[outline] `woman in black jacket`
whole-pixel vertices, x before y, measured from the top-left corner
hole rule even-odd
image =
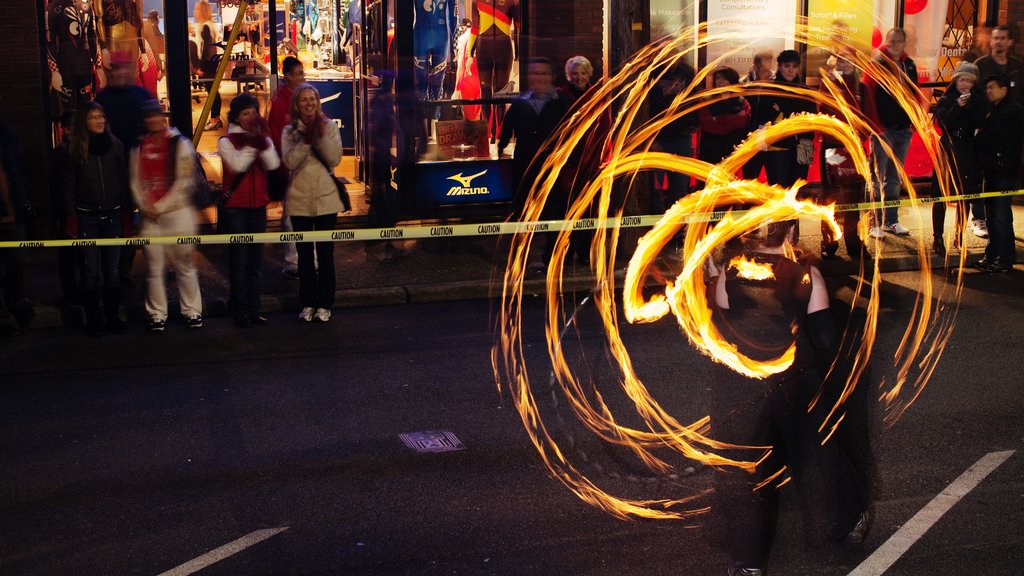
[[[120,237],[128,214],[121,208],[128,206],[127,164],[122,144],[110,133],[103,107],[93,102],[85,102],[76,113],[70,138],[70,158],[63,176],[66,220],[65,236],[84,240]],[[110,332],[119,333],[126,329],[126,325],[119,317],[121,294],[118,271],[120,246],[99,246],[84,244],[79,247],[81,259],[81,297],[86,314],[86,332],[92,335],[99,334],[105,326]],[[100,307],[100,293],[102,287],[103,311]]]
[[[946,178],[956,175],[960,194],[978,193],[981,188],[981,174],[975,158],[974,134],[982,127],[988,107],[986,99],[977,86],[979,75],[977,66],[967,62],[961,62],[954,74],[951,82],[933,109],[933,116],[942,130],[941,143],[952,164],[951,170],[942,176]],[[943,236],[947,205],[943,202],[935,202],[932,206],[932,223],[934,239],[933,251],[943,257],[946,252]],[[952,246],[956,251],[961,246],[967,206],[965,202],[956,202],[955,232]],[[938,197],[942,194],[939,184],[939,175],[937,170],[932,177],[931,197]],[[974,211],[974,218],[984,220],[984,201],[977,204],[972,201],[971,206]],[[954,193],[951,186],[949,192]]]

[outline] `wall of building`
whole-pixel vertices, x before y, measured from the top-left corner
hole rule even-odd
[[[595,68],[595,79],[602,75],[603,41],[602,37],[603,17],[603,3],[599,0],[547,0],[542,4],[533,1],[529,25],[532,56],[544,56],[552,59],[560,71],[568,58],[577,55],[583,55],[591,61]]]
[[[49,149],[50,137],[44,116],[43,93],[43,66],[40,45],[40,25],[37,3],[22,0],[4,2],[4,16],[0,21],[0,85],[0,114],[16,131],[24,151],[24,168],[28,182],[30,197],[39,208],[46,210],[50,202],[49,198],[46,161]]]

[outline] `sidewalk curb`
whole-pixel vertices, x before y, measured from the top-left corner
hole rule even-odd
[[[498,298],[503,290],[501,277],[492,280],[413,284],[374,288],[345,289],[336,291],[336,308],[403,305],[465,300]],[[46,328],[64,326],[61,303],[36,303],[34,320],[30,328]],[[282,296],[262,295],[262,310],[269,313],[298,312],[301,308],[296,294]],[[878,263],[882,273],[921,270],[918,256],[906,255],[884,258]],[[859,263],[847,260],[824,261],[820,266],[825,277],[857,275],[861,269]],[[568,276],[563,279],[562,294],[592,290],[595,280],[593,276]],[[226,298],[204,298],[204,318],[227,318],[228,310]],[[133,303],[122,307],[122,313],[127,321],[142,324],[148,319],[141,303]],[[523,294],[540,295],[546,293],[545,278],[537,277],[524,280]],[[943,266],[941,259],[932,257],[933,269]],[[169,310],[176,310],[178,305],[173,299],[169,304]],[[621,281],[623,271],[618,270],[615,277]],[[67,304],[69,310],[75,309]]]

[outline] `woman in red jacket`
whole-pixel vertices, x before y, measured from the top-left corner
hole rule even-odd
[[[218,214],[218,232],[227,234],[266,232],[266,207],[269,202],[267,186],[267,174],[280,166],[280,159],[259,113],[259,104],[255,97],[242,93],[231,101],[228,116],[229,126],[227,135],[218,139],[218,150],[223,163],[223,184],[224,194]],[[230,244],[230,284],[229,309],[237,327],[246,328],[254,325],[266,325],[269,321],[260,314],[261,270],[263,255],[263,243]]]
[[[742,95],[726,98],[720,97],[708,106],[701,108],[698,116],[700,132],[700,159],[711,164],[716,164],[732,153],[733,149],[746,137],[749,130],[751,111],[749,102]],[[722,66],[711,73],[714,88],[720,88],[739,83],[739,74],[732,67]]]

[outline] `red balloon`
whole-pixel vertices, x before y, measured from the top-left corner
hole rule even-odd
[[[872,32],[872,36],[871,41],[872,48],[878,48],[882,43],[883,38],[882,37],[882,33],[880,29],[876,27],[874,27]]]
[[[922,11],[928,4],[928,0],[906,0],[904,7],[905,14],[910,15],[916,14]]]

